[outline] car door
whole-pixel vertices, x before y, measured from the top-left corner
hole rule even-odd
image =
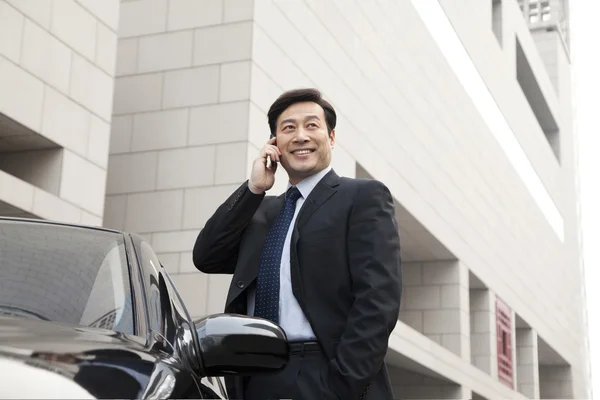
[[[203,377],[201,380],[202,390],[205,390],[207,397],[204,398],[211,399],[228,399],[225,387],[223,383],[222,378],[218,377]]]
[[[196,351],[196,334],[193,323],[185,306],[173,283],[152,248],[150,243],[137,234],[131,234],[130,236],[137,262],[147,312],[146,313],[149,335],[149,346],[157,349],[167,358],[167,362],[176,369],[179,388],[172,395],[181,398],[207,398],[205,393],[209,393],[211,399],[216,397],[209,391],[201,390],[202,386],[195,372],[199,370],[199,361]]]

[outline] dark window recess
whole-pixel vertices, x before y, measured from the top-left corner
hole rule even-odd
[[[0,170],[54,195],[58,195],[60,191],[60,179],[63,166],[63,151],[62,147],[34,131],[5,115],[0,112]],[[0,215],[18,217],[37,217],[22,210],[5,207],[0,201]]]
[[[499,381],[512,389],[514,388],[513,371],[512,340],[512,322],[511,311],[507,305],[497,298],[496,301],[496,314],[497,336],[497,341],[498,377]]]
[[[557,160],[561,162],[560,130],[552,111],[549,106],[545,96],[541,89],[534,73],[522,47],[518,39],[516,39],[516,69],[518,82],[530,106],[532,111],[538,122]]]
[[[492,0],[492,29],[501,47],[503,46],[503,42],[502,35],[503,35],[502,0]]]

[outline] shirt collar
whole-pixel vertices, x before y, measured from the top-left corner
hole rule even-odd
[[[304,199],[306,199],[315,187],[332,168],[333,167],[329,166],[328,167],[319,172],[308,177],[303,180],[296,185],[301,194]],[[292,185],[288,182],[288,190]]]

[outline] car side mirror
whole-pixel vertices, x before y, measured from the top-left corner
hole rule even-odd
[[[202,366],[201,375],[206,376],[220,376],[240,374],[249,374],[272,373],[282,370],[287,364],[289,357],[289,346],[286,335],[282,328],[267,320],[235,314],[215,314],[202,319],[195,322],[199,345],[199,352]]]

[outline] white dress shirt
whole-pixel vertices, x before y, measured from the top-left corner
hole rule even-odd
[[[302,196],[296,201],[295,212],[286,236],[282,253],[280,268],[279,316],[279,325],[284,329],[289,341],[303,341],[316,339],[316,337],[307,319],[297,301],[292,290],[290,264],[290,256],[291,238],[295,222],[298,214],[307,197],[326,174],[331,170],[331,166],[303,180],[296,185]],[[255,287],[248,291],[247,311],[249,316],[253,316],[255,303]],[[288,189],[292,185],[288,184]]]

